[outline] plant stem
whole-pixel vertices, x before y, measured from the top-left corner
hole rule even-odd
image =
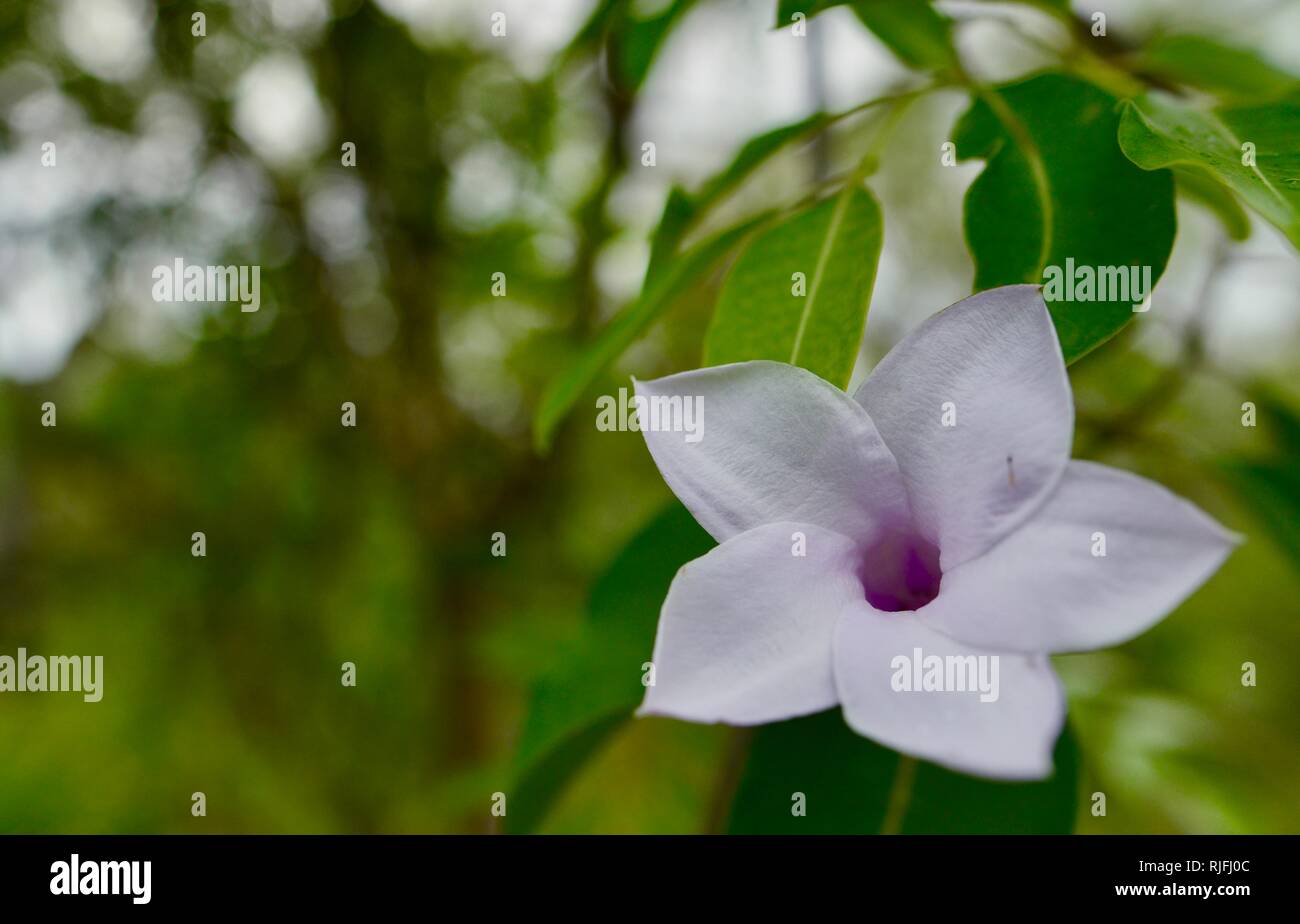
[[[718,777],[711,796],[704,834],[724,834],[730,814],[730,809],[752,746],[754,729],[746,727],[732,729],[727,741]]]
[[[915,758],[905,755],[900,755],[889,797],[885,816],[880,833],[888,835],[900,833],[905,815],[909,806],[912,794],[917,762]]]

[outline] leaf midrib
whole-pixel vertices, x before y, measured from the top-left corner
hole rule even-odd
[[[1261,171],[1255,163],[1247,165],[1251,171],[1259,180],[1281,207],[1284,213],[1292,211],[1292,207]],[[1243,143],[1225,122],[1213,110],[1207,114],[1210,121],[1222,130],[1233,146],[1240,152]]]
[[[812,314],[833,246],[848,206],[854,187],[850,184],[840,195],[819,252],[813,275],[798,326],[789,361],[790,365],[798,365],[797,360],[807,326]]]

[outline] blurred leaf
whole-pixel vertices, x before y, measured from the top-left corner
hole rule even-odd
[[[790,26],[796,13],[803,13],[806,17],[810,18],[827,9],[837,6],[845,5],[852,0],[779,0],[777,7],[775,29]]]
[[[751,753],[734,801],[728,827],[729,833],[836,834],[880,833],[885,822],[900,765],[900,755],[854,733],[844,722],[838,709],[758,728]],[[1055,774],[1046,781],[1030,783],[995,782],[955,773],[926,762],[917,761],[898,833],[1068,833],[1073,831],[1078,780],[1078,748],[1068,725],[1055,746]],[[802,792],[806,800],[806,817],[792,815],[792,793]]]
[[[1256,53],[1227,45],[1203,36],[1185,34],[1166,36],[1154,39],[1137,54],[1135,62],[1143,71],[1211,93],[1259,100],[1281,96],[1295,89],[1300,79],[1270,64]]]
[[[556,427],[598,375],[633,342],[685,291],[694,285],[746,235],[769,217],[765,212],[700,242],[673,261],[666,271],[648,278],[640,296],[621,311],[564,373],[552,381],[542,398],[534,420],[535,446],[540,451],[548,450]]]
[[[1259,432],[1270,440],[1273,447],[1282,454],[1300,456],[1300,413],[1293,409],[1289,400],[1267,381],[1258,380],[1251,383],[1246,390],[1250,400],[1256,404],[1257,410],[1256,426]]]
[[[625,0],[601,0],[561,54],[561,59],[566,61],[577,55],[594,52],[604,40],[615,13]]]
[[[799,139],[812,136],[819,130],[871,106],[900,100],[919,91],[913,91],[875,99],[836,113],[820,112],[754,136],[745,143],[726,167],[708,180],[692,195],[676,185],[670,191],[662,217],[651,242],[651,259],[647,277],[671,255],[687,230],[712,208],[742,184],[761,166],[785,146]]]
[[[592,54],[604,45],[608,50],[611,67],[616,70],[617,86],[629,91],[638,91],[664,41],[685,12],[693,5],[694,0],[672,0],[657,12],[643,18],[637,17],[631,0],[600,0],[577,33],[562,53],[560,61],[567,62],[578,56]]]
[[[621,5],[618,21],[610,33],[610,46],[617,61],[622,85],[634,91],[640,87],[648,73],[654,59],[672,28],[693,4],[695,0],[672,0],[661,11],[646,18],[638,18],[633,15],[633,4],[628,2]]]
[[[1118,122],[1115,99],[1095,86],[1072,77],[1049,73],[996,89],[975,103],[958,121],[954,135],[960,159],[983,158],[988,164],[966,193],[964,218],[965,234],[976,265],[975,290],[1017,283],[1042,283],[1045,266],[1064,267],[1068,257],[1078,266],[1150,266],[1153,286],[1164,270],[1175,236],[1174,190],[1172,174],[1142,172],[1126,159],[1115,140]],[[1067,363],[1076,360],[1121,330],[1133,317],[1131,301],[1058,302],[1049,305]]]
[[[687,230],[699,213],[693,200],[681,187],[674,185],[670,190],[660,219],[650,240],[650,252],[643,287],[648,286],[651,280],[666,267],[675,256],[679,245]]]
[[[944,70],[952,66],[956,60],[952,42],[952,21],[935,10],[927,0],[779,0],[775,28],[783,28],[791,25],[794,14],[801,12],[810,18],[832,7],[848,5],[852,7],[859,20],[888,48],[910,67],[923,70]]]
[[[774,154],[791,141],[813,133],[817,128],[830,124],[837,116],[818,113],[763,133],[748,140],[725,168],[705,182],[694,195],[677,186],[671,188],[661,219],[651,240],[651,251],[647,279],[666,263],[689,228],[705,213],[735,189]]]
[[[952,41],[952,20],[936,11],[931,4],[922,0],[859,0],[853,4],[854,11],[866,27],[906,64],[916,69],[942,71],[950,69],[957,60]]]
[[[705,343],[705,366],[768,358],[802,366],[842,388],[847,386],[861,340],[883,237],[881,211],[869,193],[859,185],[849,185],[843,192],[805,209],[756,235],[746,246],[727,275]],[[793,294],[795,274],[801,274],[804,294]]]
[[[1219,470],[1224,479],[1300,569],[1300,468],[1295,461],[1300,454],[1300,417],[1284,397],[1265,381],[1256,381],[1245,390],[1249,400],[1255,405],[1256,415],[1255,431],[1268,442],[1264,452],[1257,458],[1228,460],[1220,464]]]
[[[525,833],[535,827],[585,760],[630,716],[643,697],[641,665],[651,657],[660,608],[672,580],[682,565],[706,553],[715,543],[682,506],[675,503],[632,539],[593,586],[586,624],[577,650],[535,687],[516,758],[518,769],[506,830]]]
[[[1196,167],[1186,166],[1173,169],[1178,191],[1214,212],[1220,220],[1231,240],[1245,240],[1250,234],[1250,220],[1230,189],[1221,183],[1208,171]]]
[[[1175,165],[1193,165],[1208,168],[1251,207],[1283,231],[1295,246],[1300,246],[1300,102],[1281,102],[1264,106],[1202,110],[1149,93],[1141,98],[1124,102],[1118,140],[1125,154],[1137,165],[1150,171]],[[1245,144],[1254,144],[1254,164],[1246,163]]]
[[[1296,567],[1300,569],[1300,470],[1293,457],[1258,460],[1232,460],[1222,463],[1220,468],[1225,481],[1252,512],[1255,517],[1272,535],[1281,549],[1290,556]]]
[[[737,187],[761,164],[786,144],[798,138],[812,134],[814,130],[831,122],[836,117],[823,113],[817,113],[793,123],[778,127],[749,139],[740,149],[728,166],[705,183],[691,199],[696,210],[703,211],[713,205]]]

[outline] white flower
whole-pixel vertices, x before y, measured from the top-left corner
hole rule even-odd
[[[1116,645],[1147,630],[1215,573],[1236,539],[1195,506],[1151,482],[1111,467],[1069,459],[1074,418],[1071,393],[1056,333],[1037,287],[1021,284],[979,293],[929,318],[889,353],[853,398],[803,369],[765,360],[698,370],[637,384],[638,395],[693,398],[706,414],[705,439],[689,443],[682,432],[645,432],[647,444],[668,485],[721,545],[679,571],[663,605],[654,652],[655,678],[638,713],[737,725],[766,724],[839,706],[852,729],[889,747],[968,773],[1013,780],[1046,777],[1067,705],[1047,655]],[[997,690],[908,690],[899,665],[916,657],[963,668],[996,655]]]

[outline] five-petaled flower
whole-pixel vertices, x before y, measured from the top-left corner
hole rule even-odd
[[[804,369],[763,360],[703,369],[636,384],[638,395],[707,397],[709,436],[692,444],[680,432],[646,431],[648,446],[669,487],[721,545],[679,570],[663,605],[653,656],[657,675],[638,713],[738,725],[766,724],[839,706],[852,729],[885,745],[963,772],[1011,780],[1048,776],[1067,705],[1048,655],[1116,645],[1150,628],[1218,570],[1236,539],[1198,508],[1153,482],[1107,466],[1070,459],[1073,424],[1072,396],[1056,333],[1037,287],[1019,284],[976,294],[927,319],[888,354],[853,398]],[[898,692],[896,659],[918,651],[950,661],[998,655],[1001,688],[993,699],[973,691]]]

